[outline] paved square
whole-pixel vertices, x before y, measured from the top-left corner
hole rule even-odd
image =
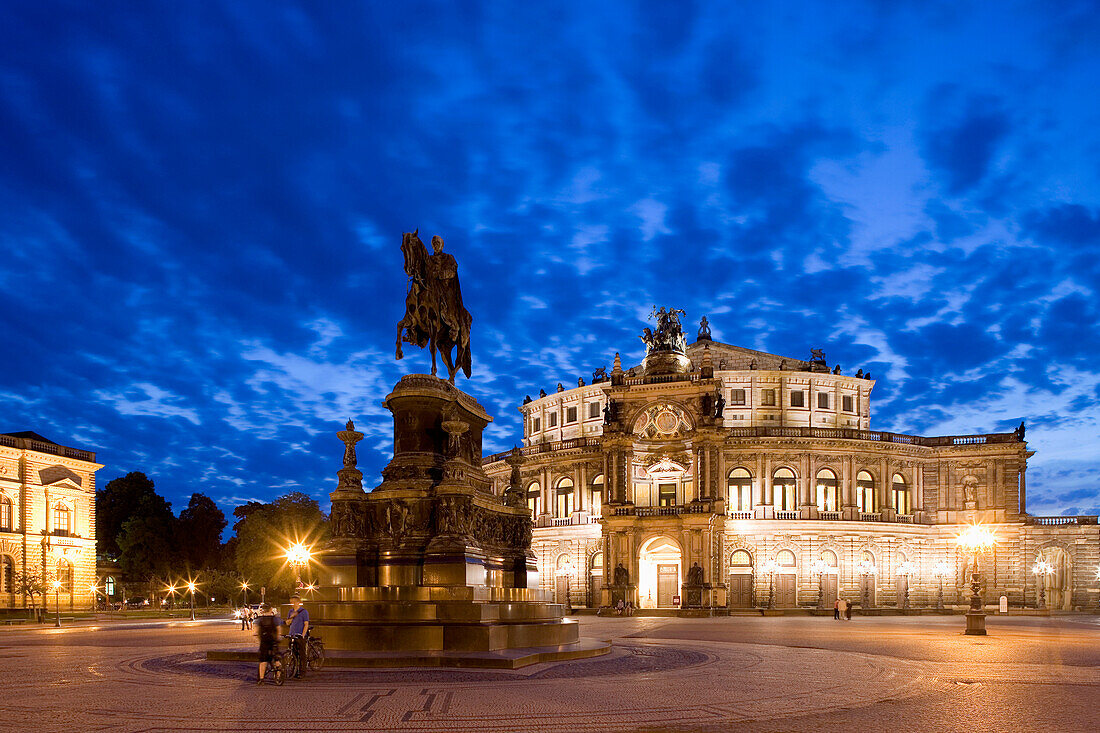
[[[581,618],[583,636],[613,639],[614,651],[603,658],[534,666],[515,671],[447,670],[325,670],[281,687],[255,685],[252,665],[207,662],[207,649],[252,647],[252,636],[227,622],[111,623],[83,627],[1,630],[0,655],[5,671],[0,714],[8,730],[172,730],[355,730],[500,731],[737,730],[766,731],[850,729],[1080,731],[1100,728],[1100,622],[1094,615],[1050,618],[991,618],[988,638],[963,637],[961,617],[859,618],[844,623],[821,617],[680,619],[676,618]]]

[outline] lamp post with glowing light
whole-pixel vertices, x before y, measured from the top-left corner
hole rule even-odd
[[[1054,568],[1050,563],[1044,560],[1038,560],[1033,566],[1032,571],[1036,576],[1038,596],[1037,607],[1040,610],[1046,610],[1045,590],[1046,578],[1054,573]]]
[[[572,613],[571,596],[571,581],[575,574],[575,569],[570,559],[566,558],[561,568],[557,571],[559,576],[564,577],[566,582],[565,605],[567,613]]]
[[[937,600],[937,610],[944,610],[943,589],[943,579],[952,573],[950,566],[943,560],[939,560],[934,567],[933,574],[939,579],[939,584]]]
[[[997,543],[997,539],[993,532],[987,528],[977,524],[972,524],[956,538],[956,542],[960,548],[972,553],[972,563],[970,607],[966,614],[966,624],[965,635],[986,635],[985,620],[986,616],[980,594],[981,587],[978,566],[978,555],[987,551]]]
[[[827,571],[829,566],[822,560],[818,558],[811,563],[811,572],[817,575],[818,583],[818,609],[824,608],[825,600],[824,602],[823,575]]]
[[[174,584],[165,586],[166,596],[165,603],[169,605],[169,607],[174,607],[174,595],[176,594],[177,590]]]
[[[242,581],[241,585],[242,593],[242,608],[248,606],[248,591],[249,585],[247,581]]]
[[[907,560],[900,564],[897,570],[897,576],[905,576],[905,590],[902,605],[902,609],[908,609],[910,605],[909,577],[917,570],[913,563]]]
[[[99,589],[96,585],[90,585],[88,590],[92,597],[92,609],[93,611],[97,610],[97,605]]]
[[[774,576],[780,567],[774,559],[769,559],[764,565],[762,569],[769,576],[769,592],[767,609],[775,609]]]
[[[59,595],[60,588],[62,584],[60,580],[55,580],[51,583],[55,592],[55,609],[56,613],[55,622],[55,628],[61,628],[60,616]]]
[[[187,588],[189,592],[190,608],[190,616],[191,620],[195,620],[195,616],[194,597],[196,589],[196,583],[190,580],[187,584]]]
[[[302,588],[301,571],[302,567],[308,565],[311,559],[311,553],[309,549],[300,543],[296,542],[287,549],[286,556],[288,562],[295,570],[296,589]]]

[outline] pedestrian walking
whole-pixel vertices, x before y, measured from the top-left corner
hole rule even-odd
[[[309,628],[309,613],[301,603],[301,597],[295,593],[290,599],[292,606],[287,618],[289,629],[291,648],[298,662],[295,678],[301,677],[306,667],[305,636]]]
[[[838,597],[834,602],[834,620],[840,620],[840,600]]]
[[[259,642],[259,663],[257,684],[263,684],[268,664],[277,648],[279,631],[284,624],[273,607],[263,604],[255,621],[256,632]]]
[[[845,615],[845,619],[850,622],[852,615],[852,602],[846,602]]]
[[[843,618],[849,606],[848,602],[843,597],[837,599],[837,608],[836,617],[839,621],[842,617]]]
[[[248,622],[247,615],[248,611],[247,607],[241,607],[238,612],[240,618],[241,624],[241,630],[246,630],[248,626]]]

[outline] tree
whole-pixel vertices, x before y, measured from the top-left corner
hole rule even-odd
[[[170,506],[160,497],[155,495],[142,497],[132,517],[123,524],[117,539],[120,555],[119,564],[123,574],[133,579],[148,580],[153,577],[169,577],[174,567],[180,563],[175,551],[176,544],[176,519],[170,511]]]
[[[155,492],[154,482],[141,472],[130,472],[126,476],[114,479],[96,493],[96,530],[97,552],[112,559],[118,559],[122,551],[117,541],[125,523],[140,513],[153,514],[170,513],[170,504]]]
[[[271,594],[289,592],[293,585],[294,572],[286,563],[286,549],[291,543],[298,542],[308,545],[316,544],[328,537],[328,523],[316,500],[300,492],[294,492],[278,498],[270,504],[250,503],[233,511],[239,519],[235,525],[237,532],[236,558],[237,570],[255,589],[265,585]]]
[[[13,589],[15,594],[30,597],[32,614],[39,619],[38,608],[35,602],[35,595],[42,597],[42,608],[44,614],[46,607],[46,595],[52,588],[52,579],[46,574],[33,571],[15,572],[13,576]]]
[[[211,498],[199,493],[193,493],[187,506],[179,515],[177,530],[177,537],[181,553],[193,570],[210,569],[217,566],[221,547],[221,534],[228,523],[224,515]]]

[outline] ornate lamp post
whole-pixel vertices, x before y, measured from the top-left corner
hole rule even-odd
[[[933,570],[933,574],[938,578],[939,584],[937,600],[937,610],[944,610],[943,591],[943,579],[951,574],[952,570],[946,561],[941,560],[936,563]]]
[[[187,588],[189,592],[190,608],[190,616],[191,620],[195,620],[194,596],[196,589],[196,583],[192,581],[188,581]]]
[[[55,592],[55,609],[56,613],[55,622],[55,628],[61,628],[59,605],[59,591],[62,584],[60,580],[53,580],[52,585]]]
[[[996,544],[997,539],[991,530],[976,524],[972,524],[961,534],[956,539],[957,544],[963,549],[972,553],[972,566],[970,607],[966,615],[966,624],[965,635],[986,635],[985,614],[980,593],[981,587],[978,569],[978,554],[987,551]]]
[[[909,577],[916,572],[916,568],[913,563],[907,560],[899,565],[897,572],[897,576],[905,576],[905,591],[902,606],[903,610],[910,608]]]
[[[819,558],[814,560],[811,564],[811,572],[817,575],[818,583],[818,609],[824,608],[823,577],[824,573],[828,571],[829,567],[824,561]]]
[[[247,607],[248,603],[248,594],[249,585],[247,581],[242,581],[241,585],[242,593],[242,607]]]
[[[870,589],[866,578],[877,575],[878,569],[874,563],[866,559],[861,559],[857,565],[857,572],[864,580],[861,584],[861,608],[864,609],[870,607]]]
[[[1054,568],[1050,563],[1044,560],[1037,560],[1031,571],[1036,575],[1038,597],[1037,606],[1039,610],[1046,610],[1045,587],[1046,577],[1054,573]]]
[[[567,558],[564,562],[562,568],[558,570],[558,575],[565,578],[566,583],[565,604],[567,613],[572,613],[571,596],[571,580],[574,576],[576,571],[571,560]]]
[[[302,568],[308,565],[311,559],[311,553],[310,549],[300,543],[295,542],[287,549],[286,556],[288,562],[295,570],[296,589],[304,588],[301,578],[301,572]]]
[[[774,586],[774,574],[779,571],[779,566],[774,559],[767,560],[762,569],[769,577],[769,592],[767,609],[775,609]]]

